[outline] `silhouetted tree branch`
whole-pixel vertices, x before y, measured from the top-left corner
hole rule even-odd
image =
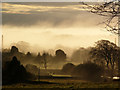
[[[119,19],[118,21],[120,14],[120,1],[114,0],[113,1],[101,3],[100,2],[96,4],[92,5],[82,2],[83,5],[85,5],[84,8],[85,9],[90,12],[93,13],[94,13],[101,16],[106,16],[108,18],[106,22],[105,20],[104,24],[107,26],[104,28],[108,29],[106,30],[116,34],[120,35],[120,29],[118,25],[119,25]]]
[[[92,58],[94,59],[101,60],[105,60],[106,64],[109,70],[110,68],[112,71],[111,75],[113,75],[114,71],[115,63],[116,62],[119,60],[118,57],[119,48],[113,43],[107,40],[101,40],[97,42],[96,41],[96,46],[95,47],[91,49],[90,53]]]

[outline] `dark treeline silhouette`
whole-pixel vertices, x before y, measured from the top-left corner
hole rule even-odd
[[[95,61],[95,63],[107,68],[111,74],[111,77],[117,75],[118,71],[116,71],[118,68],[118,61],[120,58],[119,59],[120,48],[115,44],[107,40],[99,40],[101,41],[97,41],[95,47],[92,48],[90,52],[91,57],[91,61],[92,59],[94,63]]]
[[[68,63],[64,65],[62,69],[62,72],[66,74],[71,74],[75,67],[75,65],[71,63]]]
[[[38,75],[39,68],[35,65],[29,64],[28,63],[25,67],[27,71],[34,74],[34,75]]]
[[[3,68],[6,62],[7,61],[11,61],[14,55],[15,56],[16,56],[20,61],[22,57],[23,59],[24,55],[24,54],[20,52],[19,51],[17,47],[13,46],[12,45],[11,50],[3,51],[2,54],[2,64]]]
[[[14,56],[11,61],[8,61],[6,62],[4,67],[2,71],[3,73],[2,72],[3,80],[3,86],[5,84],[9,84],[23,82],[27,80],[32,79],[33,75],[27,72],[23,65],[22,65],[18,59]]]
[[[92,81],[100,81],[101,79],[101,75],[103,75],[104,69],[104,68],[96,64],[89,61],[90,62],[83,63],[85,64],[74,65],[71,63],[69,63],[63,66],[62,71],[63,73],[71,75],[74,77],[77,77],[81,79]]]
[[[46,69],[50,67],[48,66],[52,66],[57,64],[57,67],[56,68],[62,67],[62,66],[66,61],[66,55],[64,51],[59,49],[55,52],[55,56],[51,56],[53,55],[47,53],[43,53],[42,56],[39,52],[37,56],[29,52],[28,52],[25,54],[19,51],[19,50],[16,46],[12,46],[10,50],[6,52],[3,51],[2,55],[3,59],[2,65],[3,79],[3,84],[9,84],[22,82],[33,79],[37,78],[38,73],[39,69]]]
[[[107,40],[99,40],[101,41],[97,41],[95,47],[91,47],[89,50],[89,52],[87,52],[86,56],[87,58],[89,57],[89,60],[87,60],[81,64],[75,66],[74,64],[70,63],[64,65],[62,69],[62,72],[67,74],[71,74],[72,76],[79,77],[83,79],[91,80],[95,81],[100,80],[107,81],[109,76],[112,79],[113,76],[119,76],[118,73],[119,75],[118,68],[118,60],[120,59],[119,56],[120,51],[120,47],[119,47],[113,43]],[[77,56],[82,55],[77,53],[81,53],[79,49],[78,51],[74,52],[78,54],[73,55],[77,57]],[[84,52],[85,54],[85,50],[84,48]],[[89,56],[87,56],[88,53]],[[103,77],[102,79],[100,78]]]
[[[61,69],[62,67],[61,74],[73,75],[71,76],[76,77],[77,77],[88,80],[95,81],[100,80],[101,78],[101,76],[106,77],[118,75],[117,71],[118,69],[117,61],[118,63],[119,58],[118,56],[120,52],[120,48],[118,46],[111,42],[107,40],[101,40],[95,43],[97,44],[93,47],[89,48],[80,48],[77,50],[75,50],[69,59],[68,61],[67,55],[63,50],[59,49],[55,51],[55,55],[52,55],[46,52],[42,53],[42,55],[39,51],[37,55],[35,55],[28,51],[26,54],[22,52],[20,52],[18,48],[16,46],[12,46],[10,50],[5,52],[6,51],[3,51],[2,56],[3,62],[2,67],[3,69],[4,81],[14,82],[21,81],[28,79],[34,75],[29,74],[31,73],[35,75],[38,75],[39,70],[41,70],[44,74],[44,72],[48,72],[49,73],[49,69]],[[52,70],[50,70],[51,74],[52,72]],[[20,75],[22,77],[17,77]],[[41,73],[40,73],[41,75],[43,74]],[[53,71],[56,72],[58,71]],[[29,71],[30,73],[28,73]],[[16,79],[15,77],[16,75]],[[17,57],[14,57],[15,56]]]
[[[24,66],[28,64],[33,64],[39,67],[39,65],[42,69],[43,68],[47,69],[47,67],[50,68],[48,67],[55,68],[61,68],[64,63],[65,65],[66,61],[66,57],[67,57],[64,51],[60,49],[58,50],[56,50],[55,55],[55,56],[50,55],[52,54],[46,53],[46,52],[41,55],[40,52],[39,52],[37,56],[33,54],[30,52],[28,52],[25,54],[19,51],[19,50],[16,46],[12,46],[9,52],[4,52],[3,50],[3,56],[2,54],[3,60],[3,68],[6,61],[10,61],[14,55],[15,56],[16,56]]]

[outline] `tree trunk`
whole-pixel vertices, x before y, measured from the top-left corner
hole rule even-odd
[[[118,0],[119,5],[118,10],[119,13],[118,18],[118,34],[119,32],[118,37],[118,45],[120,48],[120,34],[119,36],[120,32],[120,15],[119,17],[120,13],[120,0]],[[120,60],[120,55],[117,56],[119,56],[118,63],[118,74],[120,77],[120,62],[119,58]]]
[[[112,67],[111,70],[111,77],[115,76],[114,75],[114,64],[110,66]]]
[[[118,16],[118,47],[120,47],[120,0],[118,0],[119,5],[118,10],[119,15]],[[120,55],[118,55],[118,75],[120,78]],[[119,88],[120,86],[120,81],[118,84]],[[118,54],[120,54],[119,51]]]

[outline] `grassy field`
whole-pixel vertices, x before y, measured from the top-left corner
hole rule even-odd
[[[67,88],[71,89],[86,88],[119,88],[119,86],[118,82],[107,82],[101,83],[103,82],[99,83],[101,82],[97,83],[99,82],[91,82],[80,80],[65,79],[41,79],[40,82],[34,81],[38,83],[21,83],[9,85],[3,85],[2,89],[3,87],[3,89],[6,88],[48,88],[46,89],[55,88],[66,88],[69,89]]]

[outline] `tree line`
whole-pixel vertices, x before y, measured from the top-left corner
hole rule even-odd
[[[65,64],[62,69],[62,71],[68,74],[72,74],[71,75],[79,77],[90,80],[100,80],[102,76],[103,78],[104,76],[105,82],[106,80],[105,76],[106,77],[110,77],[112,79],[113,76],[118,76],[119,74],[118,60],[120,60],[119,53],[120,55],[120,47],[119,47],[115,44],[114,43],[107,40],[100,40],[95,43],[95,46],[90,49],[89,53],[90,57],[89,60],[81,64],[75,65],[72,63]]]
[[[54,65],[59,66],[62,62],[63,69],[62,67],[62,72],[66,74],[69,74],[76,77],[80,77],[86,79],[98,80],[102,77],[100,76],[108,76],[112,77],[116,75],[118,75],[118,66],[117,64],[119,59],[120,47],[119,47],[115,44],[114,43],[107,40],[100,40],[95,43],[95,46],[90,48],[88,53],[89,55],[89,57],[87,61],[82,63],[78,63],[77,65],[72,64],[72,60],[71,63],[66,64],[67,62],[67,56],[64,51],[60,49],[55,51],[55,56],[53,56],[47,53],[43,53],[42,56],[39,52],[37,56],[34,56],[29,52],[26,54],[19,52],[18,48],[14,46],[13,45],[10,51],[11,52],[3,52],[3,72],[3,76],[4,80],[12,81],[16,82],[22,80],[28,79],[28,77],[32,77],[33,75],[27,72],[25,65],[28,66],[28,64],[32,64],[33,62],[39,65],[40,66],[44,66],[41,68],[47,69],[49,65]],[[16,77],[18,79],[15,79],[15,75]],[[35,68],[37,68],[36,66]],[[84,49],[83,50],[84,52]],[[86,53],[85,54],[86,56]],[[15,81],[16,80],[18,81]]]

